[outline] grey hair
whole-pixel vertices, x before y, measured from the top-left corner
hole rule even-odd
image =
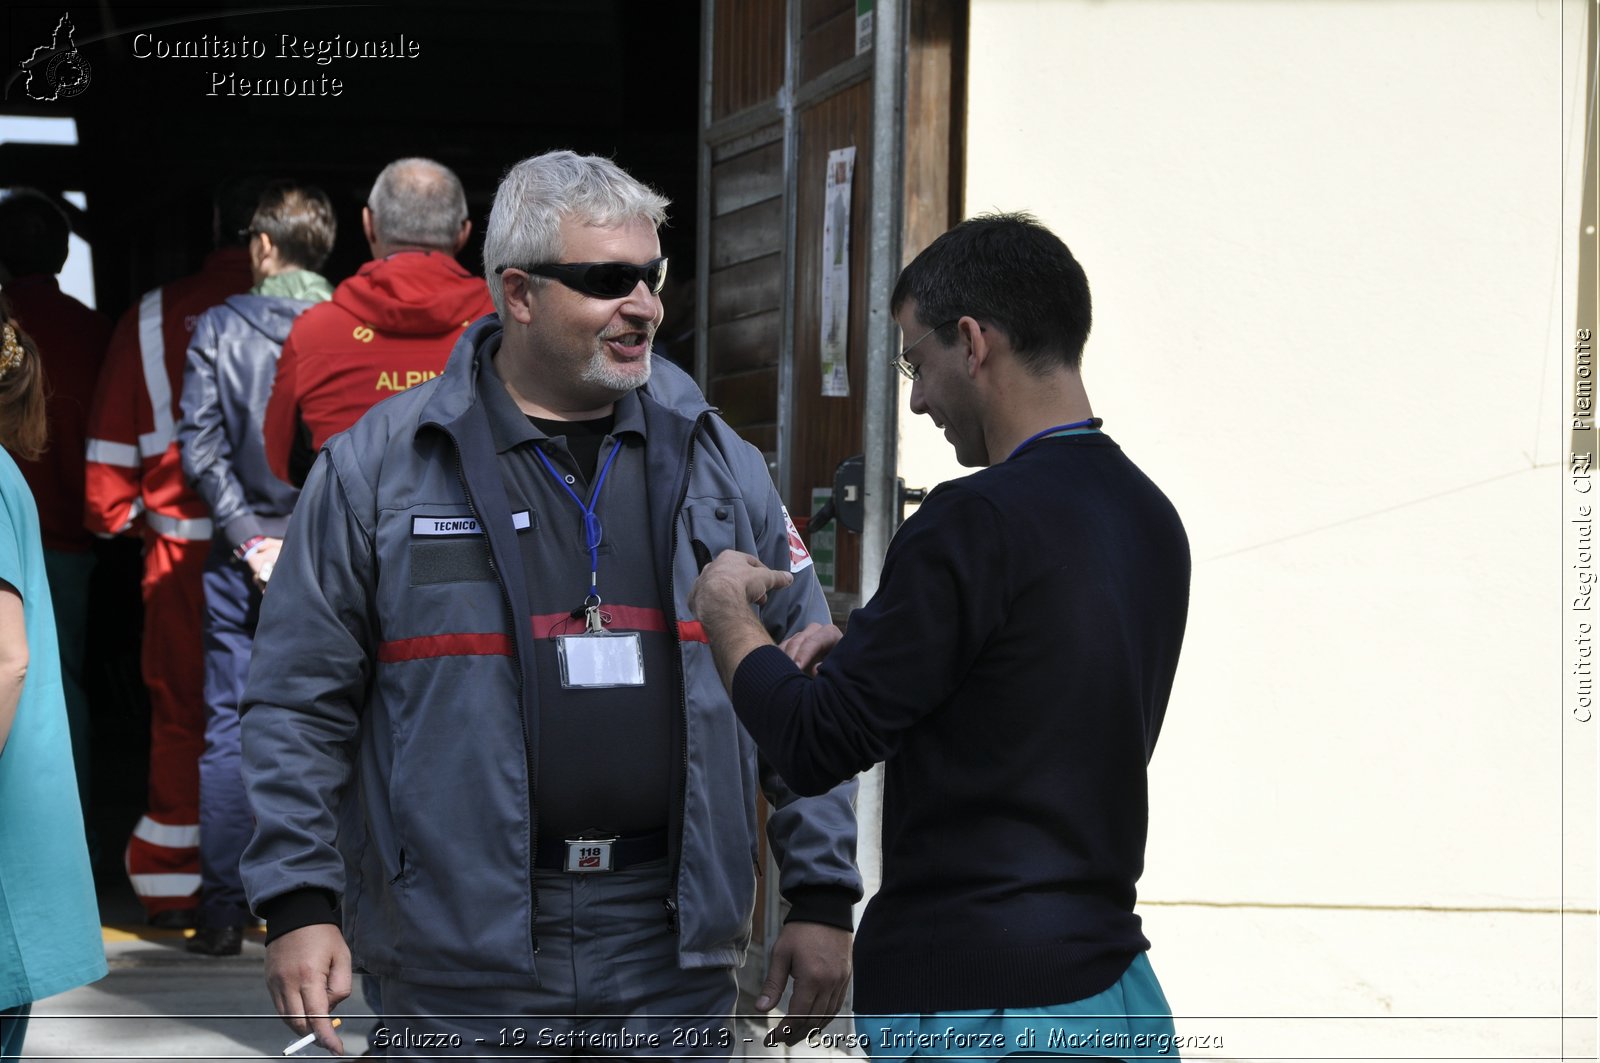
[[[608,227],[621,225],[635,219],[647,219],[658,229],[665,220],[669,200],[634,178],[608,159],[561,150],[522,160],[506,173],[496,193],[487,228],[483,253],[486,280],[497,311],[504,318],[504,288],[498,267],[516,267],[560,261],[563,250],[559,227],[566,216],[587,224]]]
[[[373,185],[367,203],[372,213],[373,225],[378,242],[399,245],[412,245],[453,252],[463,224],[469,215],[462,183],[452,170],[430,159],[411,157],[393,161],[384,168]]]

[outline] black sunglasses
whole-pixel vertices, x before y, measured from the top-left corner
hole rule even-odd
[[[558,263],[530,266],[503,265],[496,268],[496,273],[501,274],[507,269],[517,269],[531,275],[551,278],[576,291],[595,298],[612,299],[627,297],[642,280],[651,293],[658,295],[664,286],[668,263],[667,257],[660,257],[641,265],[623,262]]]

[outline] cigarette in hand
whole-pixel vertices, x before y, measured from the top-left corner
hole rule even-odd
[[[316,1033],[311,1033],[299,1039],[284,1049],[281,1055],[290,1056],[312,1044],[316,1038]],[[342,1025],[342,1020],[336,1017],[332,1021],[331,1025],[336,1028]]]

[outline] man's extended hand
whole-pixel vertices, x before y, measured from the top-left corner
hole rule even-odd
[[[279,1016],[299,1035],[315,1032],[320,1045],[337,1055],[343,1055],[343,1045],[328,1016],[335,1007],[350,995],[352,984],[351,955],[339,927],[332,924],[314,924],[286,933],[267,946],[266,975],[269,992]]]
[[[760,1012],[770,1011],[781,998],[784,987],[792,976],[794,984],[786,1018],[767,1036],[768,1047],[775,1046],[780,1040],[791,1046],[798,1044],[806,1035],[827,1025],[842,1007],[851,974],[850,953],[852,934],[848,931],[823,924],[795,920],[784,925],[774,945],[767,973],[756,1006]]]
[[[843,631],[831,624],[812,623],[801,631],[790,635],[779,646],[801,670],[809,675],[815,675],[817,667],[843,637]]]
[[[723,552],[703,569],[689,593],[689,606],[706,631],[716,665],[725,685],[731,690],[733,676],[744,657],[756,649],[773,642],[750,606],[765,601],[768,592],[790,586],[794,580],[793,574],[769,569],[753,556],[730,550]]]
[[[767,568],[758,558],[736,551],[726,549],[701,571],[689,593],[689,606],[704,623],[714,616],[723,616],[734,610],[746,612],[751,604],[764,602],[769,591],[784,588],[793,583],[793,574]]]

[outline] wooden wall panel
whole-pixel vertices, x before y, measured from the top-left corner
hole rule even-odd
[[[727,160],[715,167],[711,195],[713,216],[719,216],[765,200],[781,196],[783,191],[783,144],[780,140]]]
[[[784,79],[787,0],[723,0],[715,4],[713,46],[712,119],[716,121],[774,98]]]
[[[786,440],[788,476],[779,488],[794,515],[808,513],[811,488],[830,485],[837,462],[861,451],[866,373],[890,373],[889,352],[866,351],[867,267],[872,100],[869,61],[855,59],[855,0],[715,0],[711,40],[709,208],[699,220],[710,246],[700,265],[707,271],[705,363],[708,396],[735,429],[776,464],[781,429]],[[947,227],[960,203],[963,69],[968,0],[909,0],[906,135],[906,249],[912,253]],[[825,165],[829,149],[856,146],[851,209],[849,343],[850,397],[823,398],[820,391],[820,278]],[[797,119],[796,194],[786,214],[784,152],[777,95],[792,60],[795,79],[786,108],[805,100]],[[845,598],[859,590],[860,537],[841,531],[837,536],[838,589]],[[793,332],[792,364],[779,365],[785,325]],[[777,925],[757,917],[754,940],[763,945]],[[741,973],[741,985],[750,990],[760,975],[759,963]],[[758,913],[765,912],[770,875],[758,881]],[[787,50],[790,4],[797,4],[792,58]],[[818,78],[831,72],[829,97],[815,98]],[[778,410],[779,381],[787,372],[787,409]],[[792,260],[795,291],[785,292],[785,268]],[[851,76],[866,79],[841,90],[832,88]],[[770,865],[763,831],[761,865]],[[795,234],[785,232],[790,216],[797,218]]]
[[[781,254],[773,254],[713,272],[710,278],[709,318],[713,322],[727,322],[737,318],[779,308],[782,302],[783,259]]]
[[[709,398],[712,404],[722,410],[725,419],[735,428],[776,423],[774,415],[777,408],[777,368],[771,368],[724,376],[712,381]]]
[[[854,4],[804,32],[800,43],[799,83],[803,85],[831,69],[855,57],[856,21]]]
[[[771,469],[776,467],[779,447],[778,410],[786,224],[783,120],[776,98],[788,75],[789,0],[715,0],[711,40],[709,120],[713,130],[703,130],[702,163],[708,162],[708,208],[699,222],[708,249],[699,266],[705,271],[703,362],[707,396],[732,428],[763,453]],[[758,879],[753,938],[760,955],[777,926],[766,889],[771,876]],[[739,980],[746,990],[755,990],[763,965],[758,961],[748,965]],[[758,867],[773,865],[762,829]],[[752,129],[751,115],[758,124],[765,110],[774,122]],[[763,825],[769,809],[764,798],[757,803]],[[717,135],[715,124],[734,117]]]
[[[719,374],[733,374],[753,369],[774,367],[778,364],[780,340],[780,311],[776,308],[762,313],[711,326],[707,335],[711,361],[718,366]]]
[[[772,424],[745,426],[737,429],[738,434],[747,441],[769,456],[776,453],[778,446],[778,424]]]
[[[716,270],[782,251],[784,243],[782,199],[778,198],[753,205],[712,220],[710,269]]]
[[[778,364],[781,352],[784,221],[782,140],[778,140],[721,161],[711,171],[712,210],[707,301],[707,389],[710,400],[722,409],[730,425],[765,452],[769,461],[776,461],[778,410]]]
[[[801,27],[803,33],[809,31],[825,22],[832,20],[843,12],[849,12],[853,19],[856,5],[854,0],[801,0]]]
[[[964,126],[964,78],[968,8],[966,0],[912,0],[908,14],[908,43],[906,69],[902,262],[908,263],[917,253],[960,220]]]
[[[861,451],[865,372],[891,372],[887,364],[869,356],[866,345],[868,219],[866,208],[871,171],[871,82],[862,82],[820,101],[800,114],[796,243],[795,346],[793,409],[791,477],[783,493],[793,508],[806,509],[812,487],[831,486],[836,463]],[[822,242],[826,161],[830,150],[854,145],[858,151],[853,174],[850,225],[850,296],[847,357],[850,397],[822,397],[820,350]],[[849,593],[858,589],[859,539],[852,532],[837,535],[838,591]]]

